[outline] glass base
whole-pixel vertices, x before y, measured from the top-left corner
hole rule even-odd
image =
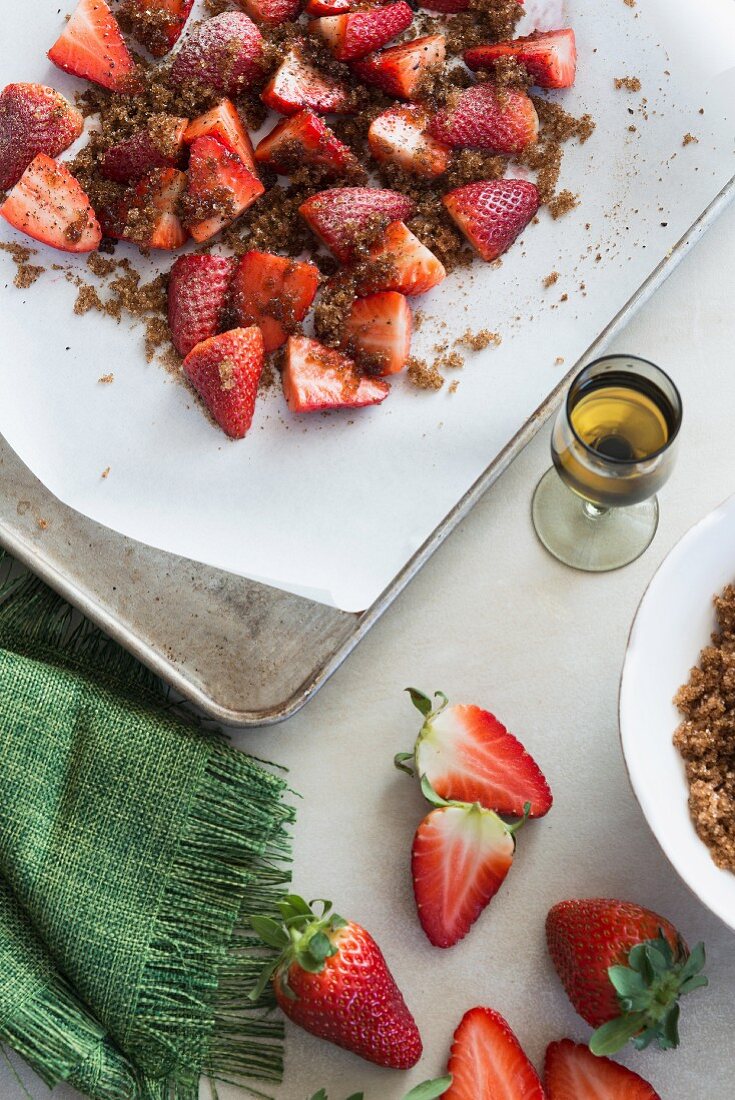
[[[616,508],[594,515],[592,507],[566,487],[553,466],[541,479],[535,491],[532,504],[532,517],[537,536],[548,551],[561,562],[575,569],[592,572],[603,572],[620,568],[639,558],[650,545],[658,528],[659,510],[656,497],[638,504],[623,508]]]

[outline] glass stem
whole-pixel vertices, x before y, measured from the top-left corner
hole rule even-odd
[[[608,508],[600,507],[587,500],[583,500],[583,509],[586,517],[592,520],[596,520],[607,514],[609,510]]]

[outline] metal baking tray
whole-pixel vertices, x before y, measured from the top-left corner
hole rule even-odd
[[[374,604],[362,614],[346,613],[216,569],[152,549],[96,524],[60,503],[35,478],[0,437],[0,544],[209,716],[227,725],[254,726],[273,724],[293,715],[331,676],[428,559],[514,459],[557,406],[572,376],[588,361],[601,352],[672,272],[735,196],[735,176],[677,244],[447,516]]]

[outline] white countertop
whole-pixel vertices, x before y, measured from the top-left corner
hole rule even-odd
[[[658,849],[629,787],[620,750],[617,720],[618,681],[630,623],[644,588],[663,556],[690,525],[735,490],[735,206],[724,216],[613,346],[656,361],[672,374],[684,394],[685,416],[677,469],[660,496],[662,525],[645,557],[620,572],[596,576],[570,571],[550,558],[535,539],[529,513],[532,490],[548,463],[548,430],[542,431],[399,599],[326,687],[300,714],[278,727],[237,737],[239,747],[289,766],[293,785],[303,795],[295,841],[294,889],[308,897],[331,897],[340,912],[367,926],[380,944],[422,1031],[426,1055],[411,1075],[380,1070],[289,1025],[286,1078],[277,1100],[306,1100],[322,1085],[335,1100],[364,1088],[367,1100],[399,1100],[411,1085],[443,1071],[453,1031],[466,1008],[483,1003],[504,1013],[537,1066],[549,1041],[565,1036],[585,1041],[590,1032],[567,1001],[546,954],[543,929],[547,908],[564,897],[609,895],[638,901],[671,918],[689,941],[706,940],[711,988],[683,1000],[680,1051],[629,1053],[623,1059],[654,1084],[664,1100],[694,1100],[735,1094],[732,1016],[735,999],[735,936],[693,898]],[[492,709],[526,744],[542,765],[555,793],[555,805],[547,819],[529,824],[519,838],[518,855],[505,885],[465,941],[446,952],[430,947],[416,919],[409,869],[412,835],[425,810],[419,791],[391,765],[395,751],[411,749],[419,717],[401,690],[408,684]],[[0,1061],[0,1098],[22,1100],[24,1093]],[[43,1088],[23,1073],[35,1096]],[[224,1087],[222,1100],[243,1094]],[[73,1090],[61,1089],[54,1096],[72,1098]]]

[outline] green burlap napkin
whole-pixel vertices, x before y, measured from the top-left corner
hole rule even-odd
[[[47,1081],[69,1076],[51,1042],[45,1064],[42,1039],[29,1025],[34,1012],[62,991],[88,1008],[90,1030],[82,1045],[102,1042],[111,1071],[133,1075],[118,1100],[147,1095],[158,1081],[162,1097],[195,1100],[201,1074],[225,1080],[279,1080],[282,1059],[280,1022],[249,1004],[247,995],[263,963],[262,950],[239,924],[244,913],[273,914],[287,876],[288,827],[292,819],[284,782],[222,740],[175,717],[149,673],[85,621],[73,628],[70,608],[35,578],[0,587],[0,869],[15,916],[0,923],[0,1023],[13,1017],[27,1038],[0,1028],[0,1036],[26,1056],[31,1047],[35,1067]],[[35,976],[30,954],[19,946],[18,928],[43,946],[47,969]],[[14,1004],[19,968],[39,991],[28,995],[22,1015]]]

